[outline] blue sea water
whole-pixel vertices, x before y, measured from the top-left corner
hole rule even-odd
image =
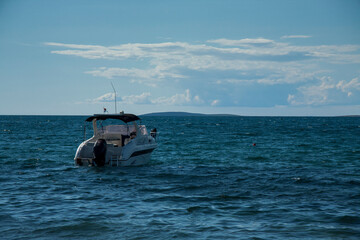
[[[0,239],[7,239],[314,239],[360,239],[360,118],[324,117],[144,117],[142,122],[150,128],[157,127],[159,146],[153,153],[151,163],[145,166],[120,168],[76,167],[73,158],[77,147],[83,140],[83,126],[85,117],[73,116],[0,116]]]

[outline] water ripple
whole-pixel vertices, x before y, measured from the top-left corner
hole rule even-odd
[[[147,166],[124,168],[75,167],[72,161],[77,145],[82,141],[84,117],[30,116],[1,116],[0,134],[2,139],[0,143],[0,195],[0,230],[4,239],[195,239],[360,239],[360,222],[358,205],[360,198],[360,163],[359,118],[281,118],[245,117],[233,118],[203,117],[167,118],[163,117],[147,118],[143,120],[149,128],[156,127],[159,131],[159,146],[153,154],[151,163]]]

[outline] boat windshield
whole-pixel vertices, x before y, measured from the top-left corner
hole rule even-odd
[[[115,134],[128,135],[132,132],[136,131],[134,125],[110,125],[106,126],[104,126],[98,130],[102,133],[105,134]],[[142,135],[147,135],[147,133],[148,133],[146,128],[145,125],[140,125],[139,128]]]
[[[133,124],[111,125],[103,125],[102,121],[97,121],[101,123],[98,124],[98,132],[101,134],[113,134],[130,135],[131,132],[135,132],[136,130],[134,125]],[[138,125],[141,135],[147,135],[148,133],[146,128],[145,125]]]

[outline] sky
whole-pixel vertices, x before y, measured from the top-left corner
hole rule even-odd
[[[241,0],[197,0],[111,1],[107,0],[91,1],[5,0],[1,0],[0,8],[0,115],[89,115],[103,112],[104,107],[111,113],[115,112],[113,84],[116,91],[117,110],[138,114],[168,111],[181,111],[203,113],[222,113],[255,116],[321,116],[360,115],[360,0],[354,0]]]

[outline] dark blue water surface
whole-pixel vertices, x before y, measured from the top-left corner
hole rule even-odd
[[[142,122],[150,128],[155,127],[159,130],[159,146],[153,153],[151,163],[145,166],[121,168],[75,167],[73,158],[78,145],[83,141],[83,125],[86,117],[52,116],[0,116],[0,239],[228,239],[360,239],[360,118],[292,117],[144,117]]]

